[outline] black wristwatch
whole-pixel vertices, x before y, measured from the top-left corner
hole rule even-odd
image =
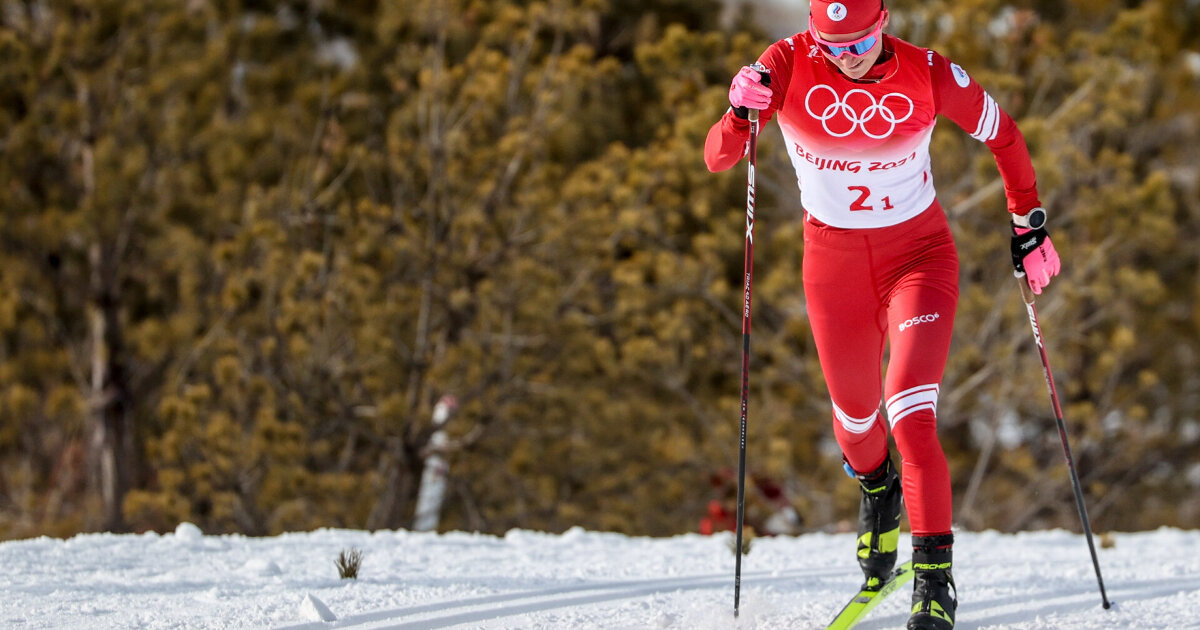
[[[1024,215],[1012,215],[1012,222],[1014,226],[1036,230],[1045,227],[1047,220],[1047,214],[1045,209],[1041,207],[1036,207]]]

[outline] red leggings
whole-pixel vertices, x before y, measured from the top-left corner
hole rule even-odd
[[[936,433],[936,403],[950,345],[958,294],[958,256],[945,215],[936,200],[924,213],[901,224],[881,229],[835,229],[807,215],[804,232],[803,281],[808,313],[820,361],[834,407],[834,433],[847,460],[856,471],[865,473],[877,469],[887,455],[887,430],[879,414],[881,399],[903,462],[903,490],[912,533],[921,537],[951,532],[952,505],[949,469]],[[887,342],[890,352],[885,379],[880,376]]]

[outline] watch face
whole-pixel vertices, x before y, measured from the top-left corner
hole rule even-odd
[[[1044,227],[1046,220],[1046,212],[1040,208],[1035,208],[1028,213],[1027,218],[1030,229],[1038,229]]]

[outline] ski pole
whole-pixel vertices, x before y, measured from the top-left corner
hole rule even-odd
[[[1109,609],[1111,605],[1106,594],[1079,478],[1077,472],[1070,447],[1066,428],[1046,349],[1045,348],[1034,302],[1035,297],[1024,273],[1019,271],[1016,275],[1032,328],[1035,342],[1038,347],[1049,392],[1073,488],[1076,504],[1095,570],[1104,609]]]
[[[753,232],[755,213],[755,186],[757,139],[759,128],[759,111],[754,109],[748,109],[750,128],[748,147],[749,164],[748,168],[744,270],[744,297],[742,327],[741,408],[737,494],[735,579],[734,592],[734,618],[739,616],[742,554],[746,464],[746,445],[750,352],[751,304],[753,254]],[[764,86],[771,84],[767,68],[756,63],[752,67],[759,72]]]

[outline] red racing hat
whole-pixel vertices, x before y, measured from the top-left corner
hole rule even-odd
[[[829,34],[850,34],[872,27],[878,23],[883,7],[882,0],[810,0],[810,13],[818,31]]]

